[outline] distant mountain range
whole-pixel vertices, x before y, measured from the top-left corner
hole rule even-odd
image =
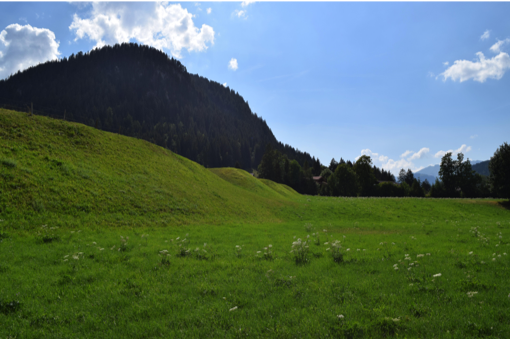
[[[421,170],[414,173],[414,177],[422,181],[428,180],[431,184],[435,182],[436,178],[439,178],[439,174],[440,166],[438,163],[437,165],[429,166]],[[488,168],[489,160],[484,161],[478,160],[471,160],[472,169],[476,172],[487,177],[490,173]]]

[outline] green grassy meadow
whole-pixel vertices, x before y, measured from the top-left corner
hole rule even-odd
[[[389,198],[341,198],[301,196],[288,187],[252,177],[245,171],[230,168],[208,169],[150,143],[72,123],[0,109],[0,338],[206,338],[327,338],[447,338],[510,338],[510,212],[506,203],[496,200]],[[297,250],[298,239],[308,244]]]

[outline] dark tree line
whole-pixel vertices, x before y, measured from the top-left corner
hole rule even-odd
[[[269,179],[276,182],[285,184],[293,188],[299,193],[312,195],[316,194],[334,196],[368,196],[379,195],[379,182],[390,183],[394,184],[395,178],[391,173],[372,165],[371,157],[367,156],[362,156],[356,160],[354,164],[350,161],[345,161],[341,158],[338,163],[333,159],[328,167],[322,166],[318,159],[313,158],[311,163],[305,162],[304,166],[300,166],[298,162],[289,158],[285,155],[274,149],[268,145],[258,169],[258,174],[259,178]]]
[[[247,170],[258,167],[267,144],[304,166],[305,162],[311,163],[315,160],[308,154],[278,142],[265,121],[251,110],[244,98],[232,89],[197,75],[190,74],[180,62],[151,47],[129,43],[119,45],[108,46],[39,65],[17,73],[0,82],[0,103],[24,107],[33,103],[35,109],[41,114],[65,119],[83,123],[100,129],[146,140],[171,150],[207,167],[232,167],[236,165]]]
[[[464,161],[464,154],[458,153],[456,161],[452,157],[452,153],[447,153],[442,157],[439,174],[440,178],[431,186],[430,196],[435,197],[464,197],[468,198],[483,197],[493,197],[510,199],[510,146],[506,142],[498,148],[489,162],[489,176],[483,176],[473,170],[469,159]]]

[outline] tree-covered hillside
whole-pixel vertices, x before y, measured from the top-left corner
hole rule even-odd
[[[180,62],[151,47],[131,43],[104,47],[58,60],[48,62],[18,73],[0,82],[0,105],[16,109],[25,109],[33,103],[35,113],[83,123],[100,129],[146,140],[167,148],[207,167],[240,167],[249,170],[258,166],[268,143],[284,154],[304,165],[305,161],[311,164],[319,162],[308,154],[278,142],[264,120],[253,113],[244,98],[233,90],[218,83],[199,76],[190,74]]]

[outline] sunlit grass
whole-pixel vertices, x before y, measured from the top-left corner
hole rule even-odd
[[[146,142],[96,130],[82,125],[0,110],[0,338],[90,337],[97,338],[309,337],[397,337],[422,338],[510,337],[510,277],[509,262],[510,212],[497,200],[302,197],[285,186],[256,178],[238,169],[208,169]]]

